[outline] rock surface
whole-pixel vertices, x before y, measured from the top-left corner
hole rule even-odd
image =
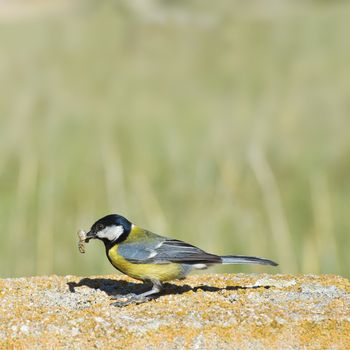
[[[254,274],[250,275],[234,274],[193,276],[166,286],[165,295],[147,303],[119,308],[111,306],[110,297],[117,294],[139,293],[145,290],[145,286],[125,277],[117,276],[96,276],[85,278],[70,276],[37,277],[0,280],[0,349],[88,349],[92,348],[111,349],[307,349],[350,349],[350,282],[338,276],[321,276],[307,275],[301,276]]]

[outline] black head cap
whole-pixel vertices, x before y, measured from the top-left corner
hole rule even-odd
[[[101,218],[92,225],[91,230],[98,231],[106,227],[111,226],[123,226],[124,230],[126,231],[130,231],[132,223],[124,217],[120,215],[116,214],[111,214]]]
[[[104,241],[115,241],[115,242],[124,240],[128,235],[131,231],[132,223],[124,217],[120,215],[116,214],[110,214],[100,219],[93,224],[90,230],[87,235],[87,242],[91,239],[100,239]],[[112,228],[111,231],[107,229]]]

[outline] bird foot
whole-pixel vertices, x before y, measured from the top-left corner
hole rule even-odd
[[[110,305],[112,305],[117,307],[121,307],[126,306],[132,304],[140,304],[148,301],[152,298],[150,297],[149,297],[132,293],[125,295],[117,295],[112,297],[113,300],[118,300]]]
[[[130,294],[118,294],[111,297],[112,300],[129,299],[138,297],[137,296],[137,294],[133,293],[128,293]]]

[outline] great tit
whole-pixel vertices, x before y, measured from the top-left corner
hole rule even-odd
[[[107,257],[113,266],[121,272],[135,279],[152,283],[152,289],[142,294],[129,294],[124,302],[117,302],[113,304],[117,306],[126,305],[132,302],[143,302],[149,299],[156,294],[160,293],[162,288],[162,282],[178,279],[183,279],[192,269],[205,269],[210,266],[216,264],[256,264],[277,266],[278,264],[270,260],[256,257],[244,256],[220,256],[208,253],[192,245],[179,240],[163,237],[135,225],[121,215],[113,214],[104,217],[95,222],[85,237],[85,243],[92,239],[98,239],[104,242]]]

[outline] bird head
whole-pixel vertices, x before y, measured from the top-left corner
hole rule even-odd
[[[99,239],[107,243],[117,242],[121,238],[126,236],[130,233],[132,225],[127,219],[119,215],[115,214],[111,214],[104,217],[95,222],[92,226],[90,230],[86,235],[85,241],[87,242],[91,239]]]

